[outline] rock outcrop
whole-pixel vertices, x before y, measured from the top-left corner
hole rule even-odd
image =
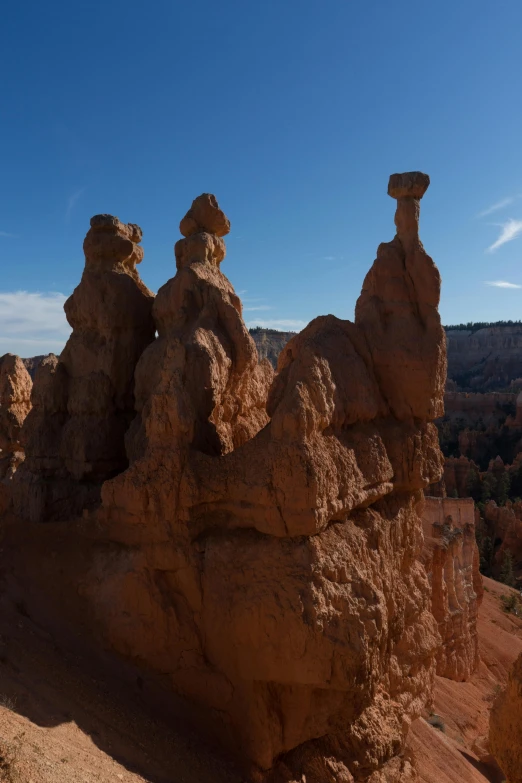
[[[21,515],[35,521],[70,517],[98,504],[102,482],[123,470],[128,465],[124,446],[124,436],[134,416],[133,376],[136,364],[145,347],[154,339],[155,328],[151,313],[153,296],[140,279],[136,266],[143,259],[143,250],[139,245],[142,236],[141,229],[133,224],[124,224],[111,215],[97,215],[91,219],[91,227],[84,240],[85,268],[80,283],[63,307],[73,331],[59,359],[51,355],[43,360],[36,370],[33,392],[33,410],[25,422],[22,434],[27,459],[15,482],[15,505]]]
[[[249,330],[255,342],[260,359],[268,358],[274,369],[277,369],[278,359],[281,352],[286,344],[295,336],[296,332],[285,332],[273,329],[256,327]]]
[[[510,673],[506,689],[499,694],[492,708],[490,722],[490,747],[493,755],[507,777],[506,783],[522,783],[522,655],[520,655]]]
[[[417,234],[418,191],[398,198],[397,238],[382,246],[359,301],[355,324],[329,316],[318,318],[284,347],[264,415],[262,403],[271,377],[267,365],[258,365],[252,341],[242,323],[239,302],[219,269],[225,246],[209,222],[176,245],[177,275],[159,291],[153,310],[160,338],[142,355],[135,374],[138,417],[128,438],[130,469],[103,486],[103,521],[110,536],[141,551],[91,595],[93,600],[109,606],[108,593],[120,596],[103,619],[111,647],[169,675],[174,690],[215,714],[221,736],[230,747],[241,747],[243,759],[264,776],[279,760],[276,772],[288,781],[305,774],[308,781],[367,779],[388,764],[396,765],[410,718],[418,714],[430,690],[437,639],[426,578],[419,561],[421,489],[441,475],[442,463],[432,419],[441,413],[445,373],[444,335],[437,312],[440,281],[437,270],[423,250]],[[143,617],[132,611],[135,604],[149,607]],[[373,351],[378,340],[386,341],[387,351]],[[165,600],[176,607],[175,615],[164,610]]]
[[[31,379],[22,361],[17,355],[7,354],[0,358],[0,512],[4,510],[10,501],[11,495],[11,484],[14,473],[25,457],[20,435],[23,424],[31,408],[30,400],[32,383]]]
[[[489,326],[475,330],[447,330],[448,353],[448,374],[461,388],[479,391],[486,391],[504,388],[513,380],[522,376],[522,324]]]
[[[467,680],[476,669],[479,661],[477,627],[478,610],[483,596],[482,578],[479,571],[479,553],[475,538],[475,514],[474,503],[471,498],[459,499],[426,497],[423,515],[424,541],[423,560],[430,580],[432,591],[432,611],[437,621],[442,644],[437,654],[437,675],[461,682]]]
[[[179,226],[184,237],[175,246],[177,274],[158,291],[152,314],[159,338],[141,348],[135,372],[135,417],[125,437],[129,467],[102,484],[102,506],[84,517],[67,539],[73,551],[57,577],[49,578],[55,531],[37,533],[41,590],[27,591],[41,602],[44,594],[97,644],[140,669],[140,678],[162,677],[162,686],[189,700],[225,744],[240,757],[252,780],[390,783],[415,779],[410,763],[402,754],[408,727],[430,698],[439,636],[431,610],[431,589],[420,559],[423,488],[441,478],[442,460],[433,419],[442,413],[445,373],[445,341],[437,310],[441,280],[418,235],[419,202],[430,180],[419,172],[391,177],[389,193],[397,200],[396,237],[381,247],[364,284],[353,324],[330,315],[317,318],[283,348],[275,379],[268,361],[259,363],[255,345],[243,322],[240,301],[221,269],[229,223],[212,195],[199,196]],[[27,432],[44,447],[52,414],[69,421],[69,351],[64,361],[43,363],[36,381],[35,417]],[[75,449],[80,458],[67,464],[72,484],[85,481],[83,450]],[[78,389],[89,389],[90,375],[78,370]],[[49,468],[30,463],[39,481]]]

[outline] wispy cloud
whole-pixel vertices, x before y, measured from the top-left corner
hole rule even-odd
[[[81,188],[70,196],[67,202],[67,206],[65,214],[65,221],[68,222],[70,218],[73,209],[76,203],[85,191],[85,188]]]
[[[13,238],[14,238],[18,235],[9,232],[1,231],[0,232],[0,237]]]
[[[258,306],[246,307],[242,308],[245,312],[252,311],[265,311],[273,309],[270,305],[256,305]]]
[[[522,231],[522,220],[509,219],[509,220],[501,224],[497,224],[501,229],[501,233],[495,242],[487,249],[489,252],[493,252],[498,248],[506,243],[515,239]]]
[[[51,352],[60,353],[71,331],[62,308],[66,298],[65,294],[52,292],[44,293],[34,293],[26,291],[16,291],[14,292],[0,292],[0,351],[15,353],[25,357]]]
[[[508,206],[514,202],[517,196],[511,196],[503,199],[493,204],[484,210],[477,214],[476,218],[483,218]]]
[[[509,282],[500,280],[498,281],[485,281],[485,284],[489,286],[494,287],[508,289],[522,289],[522,285]]]
[[[257,326],[267,328],[286,330],[299,331],[305,327],[307,322],[297,319],[273,319],[263,320],[257,319],[246,323],[248,327],[252,328]]]

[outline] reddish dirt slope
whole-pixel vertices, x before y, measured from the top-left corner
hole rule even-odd
[[[421,783],[500,783],[504,778],[501,772],[492,765],[481,763],[475,751],[488,732],[489,710],[498,691],[506,682],[509,669],[522,650],[522,620],[504,611],[500,596],[510,592],[509,588],[485,577],[484,582],[485,589],[484,600],[479,613],[478,627],[481,662],[478,669],[468,682],[459,683],[437,676],[434,698],[433,713],[442,719],[443,731],[432,727],[423,718],[416,721],[410,734],[409,745],[415,755]]]
[[[102,783],[108,781],[131,783],[240,783],[241,779],[229,764],[182,727],[151,718],[137,697],[115,684],[86,673],[84,662],[61,649],[24,614],[24,607],[13,608],[3,604],[0,614],[0,782],[5,783]],[[438,677],[433,710],[443,720],[444,732],[434,728],[423,719],[415,721],[408,744],[415,754],[420,780],[425,783],[500,783],[504,775],[480,762],[473,750],[475,740],[487,733],[489,707],[496,693],[506,680],[507,671],[522,648],[522,620],[504,612],[499,596],[508,589],[486,578],[486,590],[479,620],[480,647],[482,663],[469,682],[461,684]]]
[[[65,653],[24,614],[23,606],[10,608],[4,604],[0,608],[0,782],[6,783],[143,783],[240,783],[240,779],[224,760],[202,745],[201,739],[192,737],[183,727],[174,730],[172,724],[151,718],[138,700],[116,685],[87,674],[82,661]]]

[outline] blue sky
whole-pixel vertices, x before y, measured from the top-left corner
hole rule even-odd
[[[173,243],[179,238],[178,223],[196,194],[213,191],[233,224],[222,269],[243,297],[246,323],[298,329],[316,315],[330,312],[349,319],[379,242],[392,239],[394,202],[385,194],[391,172],[418,169],[430,173],[432,184],[422,203],[421,237],[443,274],[442,318],[445,323],[522,317],[522,104],[520,100],[522,2],[367,0],[288,0],[197,2],[111,0],[31,2],[6,5],[0,30],[2,168],[0,182],[0,350],[27,355],[60,349],[68,333],[60,307],[79,280],[83,266],[82,243],[92,214],[109,212],[143,227],[145,258],[139,271],[154,291],[174,273]]]

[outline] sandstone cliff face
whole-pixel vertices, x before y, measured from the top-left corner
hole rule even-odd
[[[404,766],[398,759],[410,719],[419,713],[430,691],[437,637],[425,573],[418,560],[421,537],[419,515],[422,488],[440,476],[442,464],[432,419],[441,413],[445,371],[444,336],[437,313],[440,277],[417,237],[418,196],[409,192],[398,199],[397,238],[381,248],[358,305],[355,324],[329,316],[318,318],[285,346],[267,402],[268,419],[262,406],[270,378],[268,365],[257,365],[255,349],[241,319],[239,301],[219,269],[225,247],[210,223],[191,224],[193,233],[176,245],[177,274],[159,293],[153,310],[160,338],[144,352],[136,371],[136,397],[139,417],[128,437],[130,468],[104,485],[101,517],[108,535],[132,549],[86,589],[112,648],[170,676],[173,689],[215,714],[219,734],[260,775],[272,774],[288,780],[378,780],[382,770],[399,777]],[[383,339],[396,362],[374,346]]]
[[[522,376],[522,325],[486,327],[473,332],[464,330],[447,330],[448,351],[448,375],[461,386],[483,391],[507,386],[511,380]]]
[[[427,497],[423,517],[424,540],[423,559],[430,581],[432,590],[432,611],[437,621],[442,644],[437,653],[437,675],[461,682],[467,680],[476,669],[479,661],[477,627],[478,610],[483,596],[482,578],[479,572],[479,553],[475,538],[475,514],[474,503],[471,498],[463,499],[435,498]]]
[[[63,307],[73,331],[59,359],[51,355],[43,360],[36,371],[33,392],[33,410],[25,423],[22,436],[28,458],[15,483],[15,505],[20,515],[35,520],[71,517],[98,503],[102,481],[126,468],[124,436],[134,415],[133,376],[137,361],[144,349],[154,338],[154,325],[151,314],[153,296],[140,279],[135,265],[142,261],[141,230],[135,224],[123,224],[111,215],[99,215],[91,218],[91,227],[84,241],[86,264],[80,283]]]
[[[0,359],[0,508],[2,512],[10,501],[11,491],[11,481],[16,470],[25,457],[20,435],[23,423],[31,407],[30,399],[32,383],[31,379],[19,357],[11,354],[7,354]]]
[[[507,777],[507,783],[522,783],[522,655],[520,655],[511,671],[506,689],[499,695],[492,708],[490,722],[490,747],[495,758]]]
[[[498,577],[501,572],[506,553],[510,553],[513,558],[514,573],[518,575],[522,573],[522,502],[515,502],[507,501],[504,506],[499,506],[493,501],[489,501],[484,507],[484,519],[487,533],[491,540],[494,549],[492,567],[492,573]]]
[[[253,338],[256,345],[259,357],[261,359],[267,358],[270,362],[274,369],[276,370],[279,356],[285,345],[295,336],[295,332],[285,332],[277,330],[257,327],[249,330]]]
[[[414,780],[411,765],[401,755],[408,727],[429,700],[439,637],[431,607],[431,590],[420,560],[422,489],[442,476],[442,460],[432,419],[441,414],[445,372],[445,342],[437,311],[441,279],[418,237],[419,202],[430,180],[423,174],[392,176],[389,193],[397,200],[396,239],[380,246],[357,306],[355,324],[330,316],[318,317],[284,347],[275,378],[268,362],[259,363],[255,346],[242,320],[240,302],[221,270],[229,222],[212,195],[202,194],[179,225],[184,238],[175,245],[177,273],[158,293],[152,313],[159,338],[142,348],[135,372],[135,418],[125,436],[129,467],[102,485],[102,506],[76,526],[67,563],[55,578],[49,578],[52,560],[42,555],[39,601],[46,591],[51,607],[58,601],[78,629],[81,623],[100,645],[139,667],[142,677],[162,676],[163,683],[198,707],[217,735],[240,757],[253,780],[353,783]],[[59,433],[68,420],[69,361],[44,361],[38,372],[31,437],[40,444],[41,463],[32,462],[33,475],[54,477],[54,451],[48,467],[45,445],[55,415]],[[85,462],[76,448],[69,474],[79,487],[84,479]],[[47,547],[54,551],[56,526],[51,527]],[[89,381],[78,371],[80,390]],[[61,434],[53,443],[68,443]]]

